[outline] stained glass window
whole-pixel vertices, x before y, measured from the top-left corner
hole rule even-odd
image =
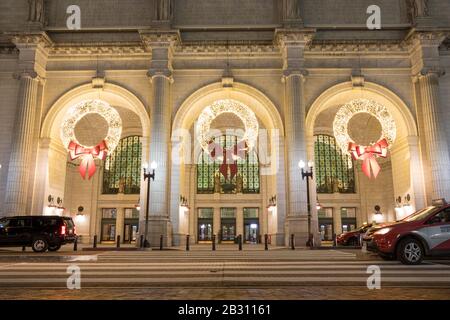
[[[315,171],[317,190],[318,193],[355,193],[355,184],[353,162],[351,156],[343,153],[337,145],[334,137],[327,135],[320,134],[315,136]]]
[[[260,187],[259,162],[256,152],[252,151],[246,154],[245,158],[238,158],[236,162],[238,169],[238,174],[232,178],[230,174],[226,179],[224,175],[219,173],[219,168],[223,161],[220,159],[213,160],[207,153],[203,151],[200,156],[197,166],[197,192],[210,194],[215,192],[215,180],[220,178],[220,193],[235,193],[239,192],[246,193],[260,193]],[[238,136],[225,135],[215,139],[219,143],[222,148],[231,149],[238,143]]]
[[[141,138],[138,136],[132,136],[121,139],[113,153],[109,154],[105,162],[103,173],[103,194],[116,194],[120,193],[129,194],[140,194],[141,170],[142,146]]]

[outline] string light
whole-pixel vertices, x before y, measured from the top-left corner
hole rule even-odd
[[[247,106],[239,102],[229,99],[222,100],[219,100],[204,109],[200,115],[196,125],[196,131],[198,135],[198,139],[201,146],[207,153],[209,144],[214,138],[210,133],[210,127],[213,120],[223,113],[232,113],[240,118],[244,124],[245,128],[245,132],[243,138],[246,142],[249,149],[250,150],[254,148],[257,142],[259,125],[256,117],[253,111]]]
[[[348,125],[351,118],[357,114],[362,113],[367,113],[373,116],[380,122],[382,129],[380,140],[385,137],[390,146],[394,143],[397,131],[395,121],[389,112],[386,107],[374,101],[366,99],[354,99],[340,108],[335,117],[333,125],[334,134],[337,144],[341,149],[344,154],[348,154],[348,147],[350,142],[354,142],[350,137],[348,131]]]
[[[89,100],[83,101],[71,107],[65,115],[61,128],[61,140],[67,149],[71,141],[73,141],[84,147],[88,148],[93,146],[84,146],[76,139],[75,132],[75,128],[77,124],[82,118],[88,114],[97,114],[103,117],[108,124],[108,133],[105,139],[109,152],[113,152],[120,140],[122,131],[122,121],[118,112],[107,103],[104,101],[96,99],[97,100]]]

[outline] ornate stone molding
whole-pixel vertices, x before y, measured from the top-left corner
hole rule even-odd
[[[292,46],[298,46],[309,47],[314,39],[315,33],[315,29],[277,29],[275,32],[275,42],[279,47]]]
[[[25,46],[29,47],[30,46],[34,45],[35,46],[41,46],[45,48],[49,48],[53,46],[53,42],[48,36],[45,32],[38,32],[40,33],[22,34],[12,34],[11,40],[19,49],[20,51],[20,47]]]
[[[173,47],[181,42],[181,37],[178,30],[170,30],[164,31],[160,30],[154,31],[150,31],[144,30],[146,31],[139,31],[143,46],[149,50],[156,46],[159,47]]]
[[[362,75],[352,75],[351,78],[352,84],[354,88],[360,88],[364,87],[365,83],[365,77]]]
[[[17,55],[19,54],[19,50],[14,46],[0,46],[0,54],[9,55]]]
[[[177,55],[212,55],[216,56],[221,54],[226,55],[260,55],[280,54],[279,48],[272,43],[258,43],[247,41],[239,41],[228,43],[222,42],[193,42],[180,44],[174,47],[174,53]]]
[[[440,46],[449,35],[448,32],[440,31],[422,31],[412,30],[408,35],[404,43],[411,49],[414,49],[417,45],[434,46]]]
[[[403,42],[399,41],[366,41],[362,40],[358,41],[313,41],[312,44],[305,50],[309,53],[328,54],[344,54],[359,53],[357,54],[366,53],[407,53],[408,48]]]
[[[299,76],[304,81],[306,81],[306,77],[309,75],[309,71],[305,69],[301,69],[297,70],[293,69],[286,69],[283,71],[283,75],[281,80],[283,84],[284,83],[285,83],[287,78],[294,76]]]
[[[151,82],[153,82],[153,79],[157,77],[163,77],[170,81],[170,83],[173,83],[174,82],[172,70],[168,68],[162,69],[152,68],[147,72],[147,76],[149,77]]]
[[[74,44],[69,44],[59,44],[52,47],[48,53],[52,56],[85,56],[94,55],[98,56],[113,55],[123,55],[127,56],[144,55],[149,55],[149,52],[143,47],[141,43],[95,43],[87,45],[82,45],[78,43]]]

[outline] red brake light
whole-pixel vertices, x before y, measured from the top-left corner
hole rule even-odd
[[[64,225],[62,226],[61,227],[61,235],[65,235],[66,233],[66,226]]]

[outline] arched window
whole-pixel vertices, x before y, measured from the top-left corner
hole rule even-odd
[[[259,164],[256,152],[252,151],[246,154],[245,158],[240,158],[237,160],[238,174],[231,179],[229,174],[226,179],[219,171],[219,168],[223,161],[218,159],[214,161],[211,158],[205,151],[201,152],[197,166],[197,193],[210,194],[214,193],[219,187],[216,185],[219,179],[220,179],[220,193],[260,193],[260,187]],[[238,143],[238,136],[225,135],[216,139],[222,148],[231,148]]]
[[[103,174],[103,194],[116,194],[120,193],[129,194],[140,194],[141,170],[142,146],[141,138],[138,136],[130,136],[120,140],[119,144],[113,152],[107,156],[104,167]]]
[[[355,184],[353,162],[351,156],[347,154],[343,154],[341,150],[337,145],[334,137],[327,135],[320,134],[315,136],[315,172],[317,188],[318,193],[355,193]]]

